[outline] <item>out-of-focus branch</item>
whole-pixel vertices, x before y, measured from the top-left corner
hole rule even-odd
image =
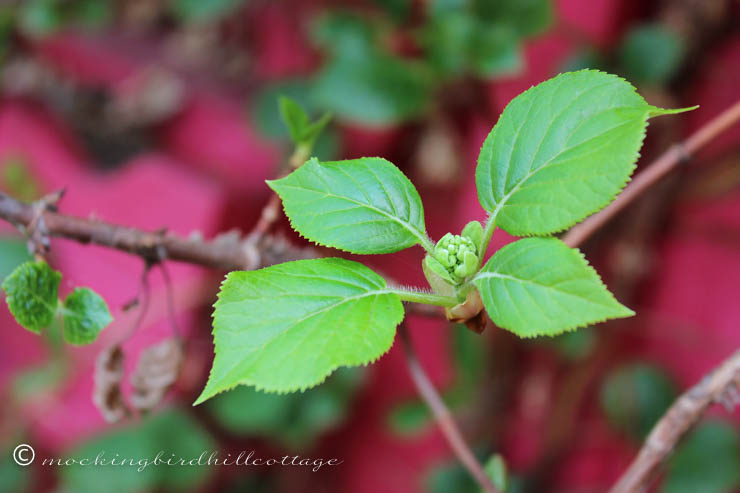
[[[399,327],[399,334],[406,353],[406,360],[412,380],[419,394],[432,412],[435,420],[455,454],[463,465],[486,493],[500,493],[485,473],[482,466],[466,443],[452,415],[421,366],[412,347],[406,327],[403,323]]]
[[[579,246],[606,223],[676,167],[687,160],[701,148],[740,120],[740,100],[703,126],[682,143],[675,144],[662,155],[638,174],[610,205],[569,230],[562,239],[570,246]]]
[[[249,270],[273,263],[316,256],[313,250],[294,247],[285,240],[261,233],[257,241],[250,241],[250,236],[243,238],[236,232],[225,233],[210,241],[205,241],[196,235],[186,238],[166,232],[150,232],[93,219],[87,219],[46,210],[41,210],[32,204],[23,203],[0,192],[0,217],[26,232],[37,224],[43,224],[45,234],[54,237],[61,237],[84,243],[90,243],[116,249],[139,256],[153,264],[161,260],[174,260],[224,270]]]
[[[610,493],[636,493],[646,491],[655,472],[663,460],[673,449],[681,437],[696,424],[710,405],[717,402],[722,402],[726,396],[730,396],[740,388],[740,350],[738,350],[698,383],[679,397],[653,428],[642,448],[628,469],[610,491]]]

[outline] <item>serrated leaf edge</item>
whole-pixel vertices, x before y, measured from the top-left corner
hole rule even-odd
[[[623,184],[601,205],[588,212],[581,218],[568,223],[561,227],[538,233],[529,233],[510,228],[506,231],[510,234],[521,237],[545,237],[562,232],[583,221],[590,216],[603,209],[611,203],[624,189],[630,181],[641,155],[639,151],[643,145],[650,117],[662,114],[672,114],[671,112],[680,113],[694,108],[688,108],[676,110],[665,110],[649,105],[637,91],[636,87],[624,78],[607,72],[595,69],[583,69],[572,72],[563,72],[552,78],[542,83],[554,80],[563,75],[572,73],[589,72],[604,74],[628,84],[632,91],[645,102],[645,109],[644,124],[640,137],[634,150],[629,173]],[[523,180],[497,204],[493,211],[489,211],[489,219],[494,221],[511,195],[526,181],[528,177]],[[539,84],[532,86],[518,95],[509,102],[501,113],[501,116],[513,101],[536,88]],[[667,111],[669,113],[653,113],[653,110]],[[534,171],[538,172],[542,167]]]
[[[532,339],[538,337],[545,336],[554,337],[567,332],[572,332],[580,328],[589,326],[610,320],[635,316],[635,312],[618,301],[608,288],[597,271],[588,261],[584,254],[578,248],[566,247],[570,250],[575,251],[584,264],[585,269],[593,274],[597,283],[605,290],[618,307],[624,308],[624,315],[607,317],[592,320],[578,324],[564,327],[558,332],[550,333],[542,331],[536,331],[525,334],[521,334],[514,330],[507,327],[501,326],[501,328],[515,334],[519,337],[525,339]],[[480,276],[487,273],[481,269],[471,280],[480,292],[481,288],[475,281],[484,277],[502,277],[492,275],[484,276]],[[483,301],[485,307],[485,298],[481,295]],[[492,256],[485,265],[492,261]],[[564,244],[561,240],[557,239],[556,240]],[[505,276],[509,278],[514,276]]]
[[[213,393],[204,398],[205,392],[214,369],[212,364],[206,385],[201,393],[192,405],[196,406],[222,393],[233,389],[239,386],[249,386],[258,391],[273,394],[287,394],[297,392],[301,392],[320,385],[325,382],[327,378],[339,368],[344,367],[365,367],[374,363],[390,351],[393,346],[393,340],[387,348],[375,357],[359,363],[350,365],[344,364],[335,365],[330,369],[314,383],[300,386],[280,388],[273,388],[265,387],[248,380],[241,381],[231,386],[224,388]],[[401,305],[402,309],[401,318],[395,324],[396,329],[405,317],[404,303],[397,294],[386,286],[383,278],[384,285],[384,289],[373,292],[373,295],[386,294],[394,296]],[[257,272],[255,271],[233,271],[228,273],[220,283],[216,301],[212,306],[214,310],[211,314],[211,318],[215,318],[215,308],[221,301],[221,293],[224,286],[229,280],[231,274],[240,273]],[[278,264],[282,266],[304,261],[305,260],[296,260]],[[212,326],[211,334],[215,336],[216,327]],[[214,356],[215,354],[215,344],[214,346]]]
[[[414,246],[418,244],[428,250],[434,245],[429,238],[425,228],[421,232],[410,224],[374,206],[362,203],[357,204],[375,210],[389,219],[399,224],[417,239],[412,243],[399,243],[395,246],[387,249],[377,250],[373,252],[364,252],[349,250],[332,243],[325,243],[314,239],[306,235],[297,228],[290,214],[288,213],[286,205],[280,193],[276,187],[289,187],[278,183],[290,176],[275,180],[265,180],[265,182],[281,199],[281,206],[284,214],[288,219],[290,226],[300,237],[317,246],[332,248],[337,250],[355,254],[364,255],[385,254],[394,253]],[[384,158],[376,156],[364,156],[356,159],[379,159],[386,162],[398,170],[403,178],[412,188],[418,195],[418,191],[411,181],[406,176],[397,166]],[[302,166],[303,168],[314,162],[319,166],[326,164],[319,161],[316,157],[313,157]],[[420,219],[425,225],[425,217],[423,205],[420,211]],[[351,201],[345,197],[339,196],[335,196],[336,198]],[[329,163],[341,163],[341,161],[332,161]],[[291,186],[290,188],[301,188]]]

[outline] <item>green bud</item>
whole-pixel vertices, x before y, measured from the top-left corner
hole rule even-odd
[[[470,221],[463,229],[461,235],[471,240],[476,247],[476,249],[479,249],[483,238],[483,227],[480,222],[476,221]]]
[[[474,273],[478,265],[477,246],[470,237],[455,235],[447,232],[439,241],[435,247],[433,254],[434,259],[445,268],[453,284],[458,284],[466,277]]]
[[[478,265],[478,257],[474,252],[466,251],[464,256],[463,263],[465,270],[465,276],[468,276],[474,274]]]
[[[451,267],[453,263],[449,257],[450,256],[448,250],[442,249],[438,250],[440,251],[435,252],[435,256],[438,261],[447,268]]]

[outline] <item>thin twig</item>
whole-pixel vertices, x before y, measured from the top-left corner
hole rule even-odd
[[[606,223],[676,167],[685,162],[701,148],[740,120],[740,100],[702,127],[688,138],[685,142],[674,145],[637,175],[612,203],[598,213],[593,215],[569,230],[563,238],[564,242],[571,246],[579,246]]]
[[[167,304],[167,309],[170,322],[172,328],[175,336],[180,344],[183,344],[182,334],[179,328],[179,325],[177,321],[177,313],[175,304],[173,283],[167,267],[163,262],[158,263],[165,285]]]
[[[734,389],[740,388],[740,350],[738,350],[698,383],[678,398],[654,427],[636,458],[609,493],[638,493],[646,490],[657,469],[666,456],[671,452],[681,437],[695,425],[710,405],[722,401],[724,397]]]
[[[285,260],[315,256],[311,249],[301,249],[290,247],[287,243],[269,235],[261,235],[258,242],[251,242],[247,239],[236,238],[229,232],[210,241],[205,241],[198,237],[184,238],[171,233],[151,232],[97,220],[82,218],[50,211],[40,213],[45,225],[45,230],[49,236],[66,238],[85,244],[91,243],[119,250],[136,255],[153,264],[165,259],[200,265],[211,268],[227,270],[251,270],[265,265],[265,257],[286,257]],[[0,192],[0,217],[25,232],[37,219],[38,214],[33,204],[26,204]]]
[[[414,384],[418,392],[431,411],[437,423],[449,444],[460,461],[486,493],[500,493],[485,473],[482,466],[466,443],[452,415],[421,366],[414,351],[405,325],[402,323],[399,327],[399,334],[405,350],[407,364]]]

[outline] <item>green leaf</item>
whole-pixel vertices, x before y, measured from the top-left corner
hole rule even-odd
[[[24,493],[30,491],[34,482],[32,477],[30,468],[26,467],[22,467],[13,461],[13,450],[16,444],[6,448],[0,449],[0,491],[7,493]]]
[[[58,289],[62,274],[50,268],[43,260],[35,262],[27,262],[18,267],[4,280],[2,287],[6,294],[6,301],[11,312],[19,324],[28,330],[38,333],[44,328],[49,326],[53,321],[57,309],[58,299]]]
[[[374,254],[395,252],[419,243],[428,248],[432,247],[425,230],[423,207],[418,193],[410,181],[392,163],[380,158],[365,158],[343,161],[319,163],[315,157],[283,179],[266,182],[282,199],[285,211],[294,229],[306,238],[319,244],[358,254]]]
[[[315,122],[311,122],[309,116],[303,108],[295,101],[286,97],[281,97],[279,100],[280,111],[282,118],[288,128],[292,141],[298,146],[305,146],[308,150],[312,148],[315,141],[331,119],[331,114],[327,113]]]
[[[209,401],[208,408],[226,430],[234,434],[256,436],[274,439],[292,448],[306,449],[324,433],[342,424],[365,373],[362,368],[340,368],[328,378],[324,384],[310,392],[287,394],[272,394],[260,392],[252,388],[240,386]]]
[[[386,288],[384,279],[360,263],[336,258],[325,258],[284,263],[255,271],[229,273],[222,285],[215,308],[213,333],[216,355],[207,385],[195,404],[199,404],[218,393],[240,385],[252,385],[265,391],[288,392],[305,389],[319,384],[335,369],[341,366],[360,366],[376,360],[390,348],[394,338],[396,326],[403,319],[403,306],[398,296]]]
[[[19,237],[7,236],[9,237],[0,236],[0,282],[20,265],[27,261],[32,260],[25,242]]]
[[[377,31],[367,18],[347,11],[336,11],[320,16],[312,26],[311,33],[312,40],[323,49],[331,53],[347,58],[358,57],[362,58],[373,49],[374,38]]]
[[[29,37],[36,38],[42,38],[52,34],[63,26],[63,14],[56,0],[30,0],[19,5],[18,16],[18,24],[19,30]]]
[[[492,25],[480,24],[474,34],[470,55],[472,67],[477,74],[484,77],[492,77],[513,74],[521,70],[524,64],[521,52],[521,44],[516,32],[511,27],[504,25]]]
[[[616,301],[603,284],[598,275],[588,264],[578,250],[567,247],[562,241],[552,238],[527,238],[508,245],[495,253],[473,280],[479,291],[486,310],[495,324],[522,337],[533,337],[541,335],[556,335],[568,330],[613,318],[632,316],[633,312]]]
[[[202,487],[214,471],[214,467],[205,463],[216,445],[212,437],[191,417],[180,410],[173,409],[132,422],[127,426],[103,434],[65,453],[62,457],[89,458],[90,462],[87,466],[76,464],[60,468],[62,490],[78,492],[99,491],[104,481],[106,493],[138,493],[148,491],[160,491],[173,492],[192,491]],[[94,460],[99,456],[108,466],[94,466]],[[160,463],[154,464],[154,460],[161,451]],[[185,467],[180,463],[180,459],[187,461]],[[196,461],[205,452],[201,462]],[[115,460],[115,466],[111,466],[110,460]],[[220,454],[219,459],[223,460],[224,456]],[[171,458],[171,464],[166,463]]]
[[[435,69],[443,74],[460,75],[468,68],[469,54],[471,50],[472,40],[478,26],[476,19],[467,12],[461,11],[451,11],[432,19],[426,24],[421,33],[421,42],[428,60]]]
[[[504,458],[499,454],[494,454],[485,462],[484,469],[486,475],[500,492],[505,492],[508,488],[508,469]]]
[[[310,123],[309,117],[305,110],[293,99],[284,96],[279,98],[279,107],[282,118],[289,131],[291,138],[295,143],[299,143],[302,139],[305,132]]]
[[[347,55],[343,53],[328,61],[315,80],[312,92],[313,99],[320,107],[335,114],[338,118],[370,126],[383,126],[400,123],[419,116],[426,107],[430,96],[430,86],[421,65],[371,49],[366,53],[359,55]]]
[[[685,55],[685,47],[681,38],[672,31],[659,24],[638,26],[630,31],[624,40],[619,50],[619,60],[626,74],[634,80],[640,83],[662,84],[669,81],[680,67]]]
[[[633,364],[618,368],[608,375],[601,389],[601,406],[610,424],[617,429],[641,441],[645,438],[658,420],[665,412],[677,396],[675,385],[665,371],[655,366],[644,364]]]
[[[113,321],[106,302],[98,294],[88,288],[77,288],[65,299],[62,312],[63,316],[64,338],[66,342],[77,345],[82,345],[94,342],[101,330]]]
[[[186,22],[207,22],[214,21],[232,12],[245,2],[245,0],[171,0],[171,8],[176,16]]]
[[[374,3],[384,9],[396,22],[400,23],[407,19],[412,7],[412,0],[374,0]]]
[[[422,401],[417,399],[413,400],[404,401],[395,405],[391,410],[387,417],[387,423],[391,431],[395,434],[401,436],[408,436],[417,435],[429,425],[431,418],[428,406]]]
[[[499,0],[495,1],[485,0],[475,0],[475,7],[481,17],[498,25],[514,28],[520,36],[527,37],[542,33],[552,24],[553,18],[552,0]]]
[[[585,70],[560,75],[528,90],[511,101],[484,142],[479,156],[476,178],[479,199],[484,208],[491,212],[497,226],[514,235],[546,235],[565,229],[607,205],[624,186],[633,171],[644,136],[648,118],[665,112],[647,104],[629,83],[616,76],[592,70]]]
[[[732,493],[737,491],[740,485],[740,435],[736,425],[714,419],[700,424],[687,438],[685,442],[679,445],[677,450],[668,462],[666,477],[660,493]]]

